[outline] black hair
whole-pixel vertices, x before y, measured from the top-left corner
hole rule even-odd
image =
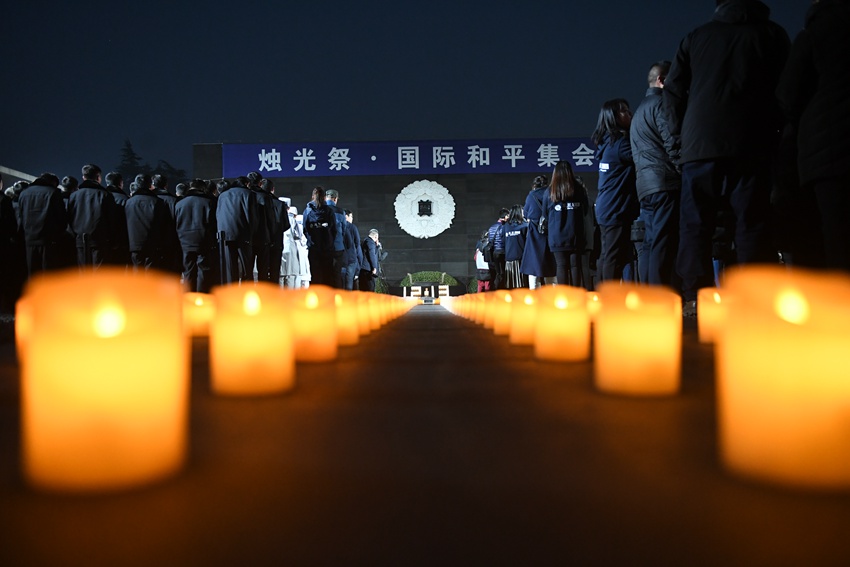
[[[614,141],[624,137],[628,137],[628,130],[619,125],[617,117],[619,112],[629,108],[628,102],[622,98],[618,98],[607,101],[603,104],[599,114],[596,128],[591,137],[592,141],[598,146],[602,143],[606,136],[610,136],[611,140]]]
[[[549,194],[549,199],[554,203],[561,202],[565,202],[572,199],[575,194],[575,180],[573,171],[570,162],[561,160],[557,163],[553,171]]]
[[[94,164],[87,164],[82,167],[81,173],[84,180],[96,180],[97,178],[102,172],[101,168]]]

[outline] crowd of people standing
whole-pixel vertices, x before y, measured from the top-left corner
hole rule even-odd
[[[814,0],[806,17],[805,28],[792,44],[784,29],[769,19],[769,8],[759,0],[718,0],[713,18],[684,37],[672,61],[661,60],[649,66],[647,93],[633,114],[625,98],[608,99],[602,106],[592,138],[600,171],[595,203],[587,203],[587,192],[566,162],[557,163],[550,182],[543,176],[536,178],[520,219],[505,208],[479,243],[476,254],[481,289],[522,287],[526,284],[510,273],[517,256],[508,251],[510,238],[525,238],[519,270],[535,288],[543,277],[592,289],[594,282],[582,269],[595,265],[596,280],[625,280],[672,286],[682,294],[684,315],[695,315],[697,289],[720,283],[725,263],[783,263],[850,271],[850,139],[845,135],[850,117],[843,104],[850,98],[850,65],[845,55],[850,49],[850,37],[842,31],[850,21],[849,0]]]
[[[11,313],[27,279],[41,272],[68,268],[97,269],[103,266],[119,266],[136,270],[158,269],[180,276],[188,291],[208,292],[214,285],[258,281],[278,282],[283,287],[307,287],[312,282],[348,289],[359,288],[374,290],[383,254],[376,229],[361,240],[351,212],[337,207],[338,192],[317,187],[302,217],[287,197],[276,198],[274,182],[255,172],[232,179],[210,180],[195,179],[170,189],[165,176],[138,174],[125,191],[123,175],[113,171],[104,176],[97,164],[83,166],[81,183],[71,176],[61,179],[47,172],[30,182],[20,181],[0,192],[0,308],[0,312]]]

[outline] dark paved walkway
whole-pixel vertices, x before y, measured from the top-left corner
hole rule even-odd
[[[801,494],[740,481],[725,474],[717,462],[711,349],[697,344],[694,328],[685,329],[683,393],[670,399],[631,399],[601,395],[592,389],[591,365],[534,362],[530,347],[518,347],[436,306],[421,306],[342,352],[335,363],[299,366],[298,389],[283,397],[231,400],[210,395],[204,345],[197,343],[193,382],[190,462],[184,473],[164,483],[121,495],[80,497],[38,494],[23,486],[18,469],[18,396],[12,344],[0,345],[0,565],[83,565],[88,566],[378,564],[409,565],[850,565],[850,495]]]

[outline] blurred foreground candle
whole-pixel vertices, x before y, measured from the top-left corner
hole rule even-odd
[[[511,319],[511,313],[513,298],[510,292],[503,290],[498,290],[489,293],[493,294],[493,330],[495,335],[508,335],[510,331]]]
[[[825,489],[850,488],[850,365],[847,354],[850,343],[850,278],[844,275],[819,273],[802,270],[789,271],[780,267],[754,266],[727,271],[724,287],[735,297],[735,308],[728,311],[726,326],[716,341],[719,443],[722,461],[729,470],[742,475],[782,484]]]
[[[594,336],[594,375],[597,388],[607,392],[634,395],[656,395],[675,394],[679,389],[681,365],[681,300],[679,295],[664,287],[605,282],[599,289],[601,308],[595,319]]]
[[[210,323],[215,313],[215,308],[212,294],[189,292],[184,294],[183,312],[184,324],[187,333],[192,336],[201,337],[208,336]]]
[[[587,311],[586,292],[583,288],[560,285],[555,286],[544,286],[538,290],[537,320],[534,331],[534,353],[537,358],[547,360],[576,361],[589,359],[590,350],[590,319]]]
[[[529,345],[533,345],[534,341],[534,330],[536,322],[537,304],[537,290],[527,290],[515,289],[512,294],[513,298],[510,313],[510,321],[509,342],[512,344]]]
[[[94,272],[73,270],[39,275],[29,283],[26,295],[31,320],[22,369],[22,452],[25,477],[33,486],[52,490],[85,491],[116,490],[149,483],[174,473],[182,467],[186,456],[189,367],[188,343],[184,338],[182,326],[182,290],[178,277],[155,273],[137,273],[103,267]]]
[[[601,308],[601,303],[599,293],[595,291],[588,291],[586,296],[587,306],[587,310],[591,321],[594,321],[596,316]]]
[[[726,316],[728,294],[725,291],[718,288],[711,287],[709,288],[703,288],[698,291],[697,307],[698,319],[698,334],[700,343],[710,343],[714,342],[718,332],[722,330]]]
[[[289,291],[287,295],[290,306],[290,312],[286,323],[292,327],[296,360],[303,362],[318,362],[334,360],[338,353],[338,336],[336,316],[336,294],[333,288],[323,285],[311,285],[309,288]]]
[[[291,328],[292,324],[280,286],[267,282],[259,282],[252,285],[230,285],[213,288],[216,306],[216,313],[210,325],[210,364],[211,388],[215,393],[227,395],[257,395],[279,393],[291,389],[295,383],[295,367]]]

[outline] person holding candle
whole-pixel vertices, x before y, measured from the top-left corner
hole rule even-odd
[[[555,259],[557,284],[583,287],[581,254],[585,246],[584,217],[588,210],[588,196],[583,184],[577,180],[568,161],[559,161],[555,167],[548,190],[544,193],[542,205],[547,217],[547,244]]]

